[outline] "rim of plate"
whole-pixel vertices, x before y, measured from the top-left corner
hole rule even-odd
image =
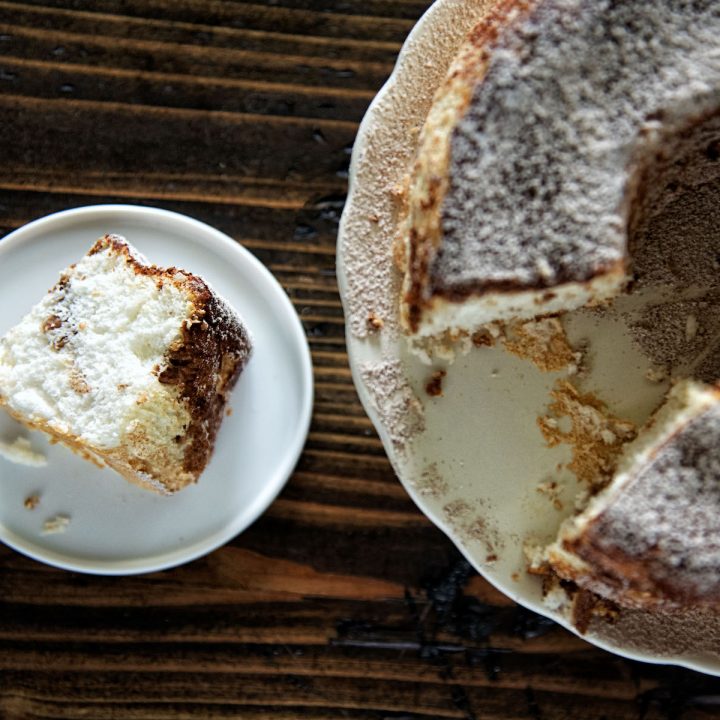
[[[427,507],[422,497],[410,483],[406,481],[396,469],[398,465],[393,446],[374,407],[370,401],[359,373],[354,337],[348,332],[346,342],[351,374],[363,407],[375,426],[398,480],[424,515],[446,535],[460,552],[481,576],[513,601],[524,607],[552,620],[582,639],[601,649],[628,659],[659,665],[676,665],[706,674],[720,676],[720,664],[714,665],[679,656],[659,656],[621,647],[596,636],[581,634],[565,616],[524,597],[490,576],[481,562],[477,561],[470,550],[451,526]],[[365,149],[369,136],[378,122],[376,116],[383,100],[394,91],[398,76],[404,72],[412,72],[413,64],[405,61],[414,52],[420,52],[424,44],[428,44],[431,39],[433,23],[447,5],[455,4],[458,0],[436,0],[419,19],[406,38],[400,50],[392,72],[369,106],[360,124],[353,148],[349,170],[347,199],[339,226],[337,246],[337,273],[341,299],[346,310],[345,292],[346,284],[342,247],[348,240],[347,224],[351,208],[354,204],[357,186],[357,167]]]
[[[260,278],[266,289],[265,297],[284,320],[283,328],[300,358],[302,383],[298,393],[300,398],[299,421],[281,462],[257,494],[248,509],[222,529],[187,547],[138,559],[103,561],[85,559],[79,560],[60,552],[39,548],[0,524],[0,540],[14,550],[32,559],[61,569],[105,576],[120,576],[154,572],[183,565],[206,555],[221,547],[252,525],[274,501],[290,477],[304,448],[311,421],[314,396],[312,361],[308,341],[300,320],[289,298],[275,277],[252,253],[224,233],[201,221],[177,212],[155,207],[126,204],[98,204],[67,209],[33,220],[0,238],[0,256],[27,241],[32,241],[32,235],[39,230],[51,230],[59,225],[71,225],[76,222],[99,220],[110,213],[130,218],[152,219],[159,225],[191,228],[201,244],[210,243],[223,254],[234,254]]]

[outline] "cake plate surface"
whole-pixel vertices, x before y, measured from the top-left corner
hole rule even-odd
[[[436,360],[431,366],[409,353],[398,325],[399,273],[392,258],[404,181],[416,150],[418,136],[435,92],[463,38],[489,3],[485,0],[438,0],[416,25],[401,50],[393,73],[368,110],[355,142],[350,173],[350,190],[339,232],[337,252],[338,278],[345,313],[347,345],[354,380],[364,407],[376,427],[398,477],[417,505],[454,543],[480,573],[508,597],[579,634],[565,605],[546,601],[540,578],[527,573],[526,544],[541,545],[554,539],[561,521],[573,512],[574,500],[581,487],[566,467],[571,455],[569,445],[548,448],[536,420],[547,413],[553,387],[568,376],[567,371],[541,372],[533,363],[511,354],[502,346],[473,348],[450,364]],[[615,415],[641,425],[662,399],[668,384],[647,380],[648,363],[633,345],[620,315],[577,311],[563,320],[570,343],[585,345],[589,369],[580,390],[597,394]],[[630,658],[656,663],[677,664],[711,674],[720,674],[720,616],[705,610],[666,615],[623,610],[614,623],[597,618],[582,636],[599,647]],[[441,396],[431,396],[425,388],[436,370],[445,370]],[[558,482],[557,493],[543,491],[550,479]]]

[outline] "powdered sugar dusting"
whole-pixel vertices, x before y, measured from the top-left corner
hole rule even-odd
[[[715,2],[678,3],[673,0],[621,3],[606,0],[544,0],[528,16],[506,32],[492,54],[485,81],[476,88],[470,108],[452,137],[450,183],[443,207],[443,244],[431,271],[437,287],[453,288],[491,281],[547,286],[574,279],[584,280],[625,256],[625,197],[632,162],[645,131],[669,117],[694,117],[716,104],[720,78],[720,56],[708,50],[716,47],[720,26],[720,6]]]
[[[390,440],[398,451],[402,451],[413,437],[424,429],[424,415],[422,406],[409,384],[400,361],[388,360],[377,364],[371,363],[363,364],[360,369],[362,379],[368,390],[373,407],[380,417],[383,426],[389,434]]]
[[[373,126],[360,131],[366,142],[359,152],[354,153],[350,189],[351,198],[344,214],[338,255],[342,257],[340,277],[348,329],[358,338],[365,338],[374,332],[367,320],[372,317],[383,321],[382,333],[392,336],[397,333],[399,295],[401,279],[393,259],[393,243],[397,232],[398,218],[403,211],[406,177],[417,143],[417,138],[435,92],[453,56],[487,0],[466,0],[453,6],[438,7],[431,37],[412,37],[394,76],[392,91],[381,94],[366,119]],[[422,52],[413,52],[414,46],[421,46]]]
[[[611,503],[598,520],[598,526],[593,532],[598,546],[608,552],[618,549],[631,556],[643,559],[648,572],[658,584],[674,588],[681,594],[704,596],[715,594],[720,586],[720,539],[717,534],[720,508],[720,407],[715,406],[691,421],[657,452],[653,460],[644,466],[615,502]]]

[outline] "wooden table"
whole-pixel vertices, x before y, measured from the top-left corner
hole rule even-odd
[[[720,681],[688,671],[627,661],[601,651],[506,599],[473,572],[448,540],[413,505],[392,472],[381,445],[355,394],[345,352],[343,318],[335,280],[335,244],[353,141],[361,116],[390,71],[402,41],[427,4],[419,0],[280,0],[261,2],[182,0],[2,0],[0,4],[0,229],[2,235],[34,218],[68,207],[105,202],[132,202],[178,210],[218,227],[256,254],[284,285],[304,323],[315,363],[316,405],[307,447],[286,489],[259,522],[225,547],[185,567],[140,577],[102,578],[54,570],[0,547],[0,718],[135,718],[493,719],[720,718]]]

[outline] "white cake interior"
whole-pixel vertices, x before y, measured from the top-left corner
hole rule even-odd
[[[123,255],[107,248],[86,256],[66,272],[67,282],[58,284],[0,342],[0,397],[12,413],[33,422],[41,422],[61,434],[77,437],[85,444],[100,449],[110,449],[122,445],[123,438],[140,430],[151,443],[153,437],[167,439],[181,434],[189,419],[187,412],[178,401],[176,388],[159,383],[158,376],[168,347],[179,340],[183,321],[191,313],[192,303],[184,292],[169,282],[161,283],[153,276],[136,272]],[[153,409],[151,417],[142,408],[149,403]]]

